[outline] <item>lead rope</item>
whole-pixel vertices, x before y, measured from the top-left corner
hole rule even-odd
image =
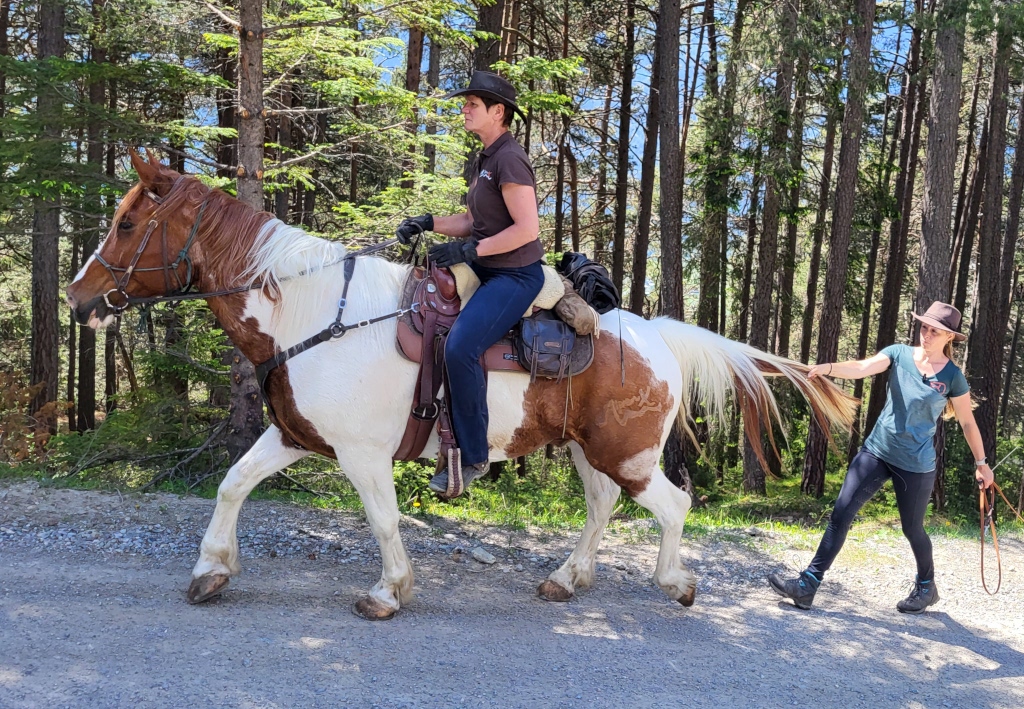
[[[980,571],[983,588],[990,595],[997,594],[1001,586],[1001,561],[994,517],[996,492],[1002,499],[1019,521],[1024,522],[1024,516],[1011,504],[998,484],[994,480],[988,490],[983,488],[979,490],[980,536]],[[995,591],[990,591],[987,586],[984,567],[986,520],[992,535],[997,567],[997,583]],[[1017,449],[1015,448],[992,468],[993,472]]]

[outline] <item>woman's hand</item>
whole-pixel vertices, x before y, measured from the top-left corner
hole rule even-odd
[[[811,367],[807,374],[808,380],[812,380],[817,377],[822,376],[827,376],[831,375],[833,366],[832,363],[820,363]]]
[[[975,477],[980,489],[986,489],[992,485],[994,481],[994,474],[991,468],[986,464],[976,467]]]
[[[472,239],[444,242],[430,247],[428,254],[430,260],[440,267],[449,267],[458,263],[471,263],[478,258],[476,247],[478,243]]]
[[[434,231],[434,220],[432,214],[427,214],[420,216],[407,218],[402,221],[396,230],[396,236],[401,244],[405,245],[410,243],[413,239],[426,231]]]

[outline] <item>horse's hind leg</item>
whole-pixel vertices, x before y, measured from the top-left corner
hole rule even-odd
[[[238,561],[238,545],[236,531],[238,515],[242,504],[248,495],[259,482],[292,463],[308,455],[308,451],[286,444],[279,429],[271,425],[248,451],[233,465],[219,487],[216,507],[200,547],[200,556],[192,572],[192,580],[187,595],[189,603],[198,603],[208,600],[225,589],[231,576],[237,575],[242,570]]]
[[[580,446],[574,442],[569,444],[573,454],[574,462],[584,486],[587,508],[587,519],[580,538],[573,552],[562,566],[548,577],[538,588],[539,595],[546,600],[557,601],[570,600],[576,588],[587,587],[592,583],[597,552],[602,537],[621,488],[602,472],[596,470],[586,459]]]
[[[632,498],[655,515],[661,528],[661,543],[654,578],[655,583],[670,597],[687,607],[693,604],[696,592],[696,580],[693,574],[679,559],[679,545],[684,522],[691,505],[690,496],[669,482],[659,466],[655,465],[649,484]]]

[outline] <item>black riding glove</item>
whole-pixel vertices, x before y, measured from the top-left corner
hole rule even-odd
[[[434,220],[432,214],[428,214],[420,216],[405,218],[396,229],[396,235],[401,244],[409,244],[416,237],[420,234],[426,231],[433,231],[434,227]]]
[[[445,242],[429,247],[429,259],[441,267],[449,267],[458,263],[471,263],[478,258],[476,247],[478,242],[472,239]]]

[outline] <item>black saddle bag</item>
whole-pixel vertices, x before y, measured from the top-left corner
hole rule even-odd
[[[590,366],[594,355],[592,336],[578,336],[571,326],[558,318],[550,311],[542,310],[535,315],[522,319],[514,332],[515,347],[521,365],[530,372],[532,382],[539,376],[558,380],[581,373]]]

